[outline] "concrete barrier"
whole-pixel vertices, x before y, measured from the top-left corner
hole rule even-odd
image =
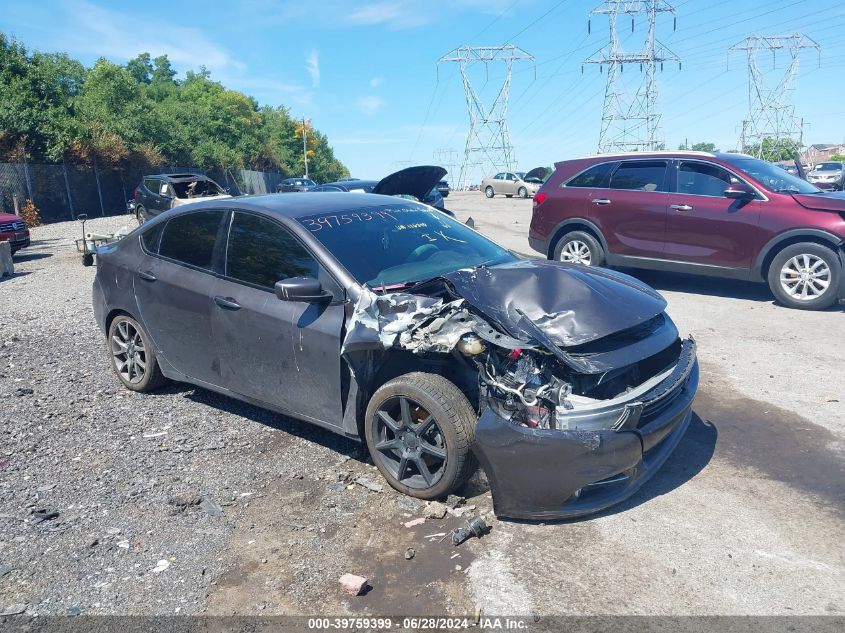
[[[14,266],[11,251],[11,244],[7,241],[2,241],[0,244],[0,278],[5,276],[14,274]]]

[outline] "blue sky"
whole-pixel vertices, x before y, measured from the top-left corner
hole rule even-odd
[[[462,153],[468,121],[463,89],[455,64],[436,65],[437,59],[462,44],[477,46],[513,43],[535,56],[536,66],[524,62],[515,68],[511,90],[509,125],[518,163],[523,170],[596,151],[605,81],[595,65],[582,68],[582,61],[607,43],[607,23],[601,16],[593,16],[590,35],[587,31],[588,13],[600,0],[403,0],[317,1],[251,0],[212,3],[147,0],[143,3],[96,0],[1,1],[0,30],[20,38],[28,47],[45,51],[65,51],[89,65],[101,56],[121,63],[146,50],[155,56],[166,52],[180,74],[204,64],[223,85],[251,94],[263,104],[286,105],[295,116],[308,116],[328,137],[337,154],[356,177],[377,178],[404,165],[433,162],[433,151],[444,147]],[[727,47],[753,33],[770,34],[803,33],[821,44],[821,55],[805,51],[794,99],[796,111],[807,123],[805,142],[845,142],[845,4],[838,0],[676,0],[677,30],[673,32],[671,15],[659,20],[657,38],[683,60],[683,70],[668,64],[658,76],[663,135],[670,149],[685,141],[713,141],[722,149],[735,149],[748,102],[746,60],[736,52],[728,62]],[[487,78],[480,67],[472,78],[483,98],[492,99],[502,70],[491,67]],[[632,34],[628,20],[619,22],[622,47],[638,48],[646,30],[641,19]],[[785,56],[760,65],[769,74],[784,70]]]

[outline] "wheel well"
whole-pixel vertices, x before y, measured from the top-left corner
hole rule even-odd
[[[552,258],[554,254],[557,245],[564,235],[576,231],[581,231],[587,233],[593,237],[606,252],[604,241],[598,232],[592,227],[585,223],[579,222],[572,222],[561,227],[557,230],[549,244],[549,250],[546,257]]]
[[[133,318],[132,315],[125,311],[120,309],[114,309],[108,313],[105,322],[105,328],[107,335],[112,322],[118,315],[124,315]]]
[[[768,278],[768,275],[771,264],[774,258],[784,249],[792,245],[800,243],[813,243],[830,248],[835,253],[839,254],[839,250],[837,244],[831,240],[827,240],[822,237],[811,235],[796,235],[785,239],[772,247],[766,254],[762,262],[760,270],[760,275],[765,282]]]

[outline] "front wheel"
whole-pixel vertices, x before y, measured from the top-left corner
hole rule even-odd
[[[468,479],[478,466],[470,449],[474,436],[476,414],[466,397],[454,383],[439,375],[420,372],[414,372],[402,375],[387,382],[376,391],[367,407],[365,422],[365,437],[369,451],[377,468],[392,487],[405,494],[424,499],[440,498],[454,491]]]
[[[799,243],[787,247],[777,254],[771,263],[768,274],[768,285],[778,301],[787,307],[809,310],[818,310],[828,308],[836,302],[842,271],[842,264],[834,251],[826,246],[814,243]]]
[[[585,265],[600,266],[604,263],[605,255],[602,246],[591,234],[581,231],[574,231],[563,236],[555,246],[554,259],[562,262]]]
[[[488,198],[493,198],[495,194],[494,190],[491,186],[487,186],[485,189],[485,196]]]
[[[520,187],[518,190],[517,194],[519,198],[526,198],[528,194],[527,193],[527,189],[524,187]]]

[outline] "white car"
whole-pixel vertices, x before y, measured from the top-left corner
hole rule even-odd
[[[521,198],[532,197],[542,185],[542,179],[531,176],[527,176],[525,172],[500,172],[493,177],[482,180],[480,188],[484,193],[487,198],[492,198],[497,194],[511,197],[515,195]]]

